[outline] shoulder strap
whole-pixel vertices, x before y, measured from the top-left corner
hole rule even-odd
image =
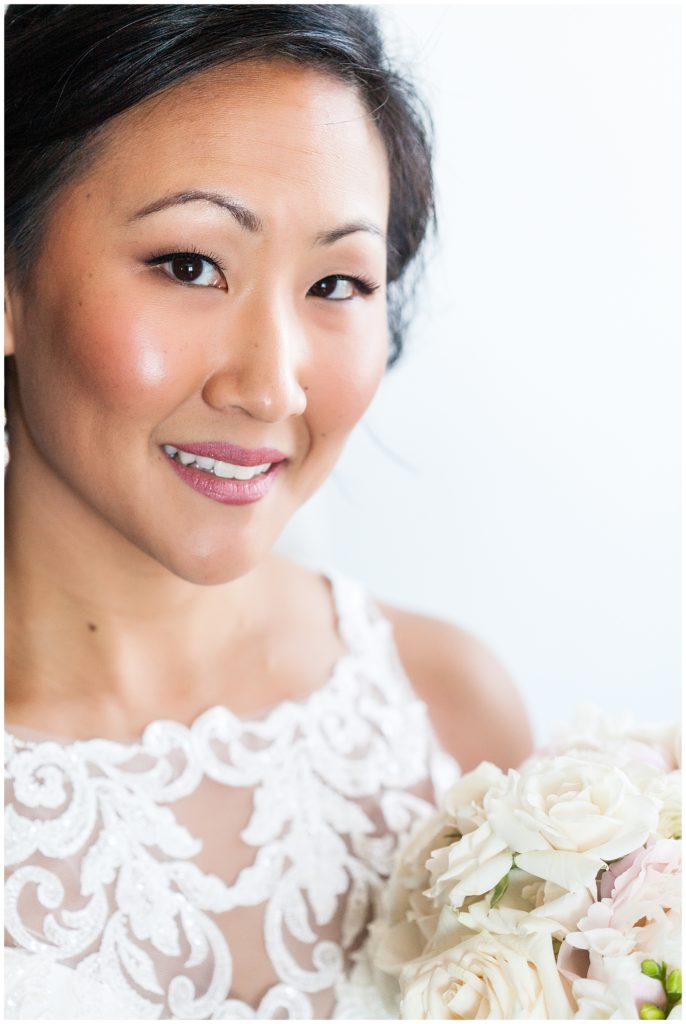
[[[386,697],[390,705],[405,705],[409,701],[423,708],[428,746],[429,769],[435,793],[440,795],[456,780],[460,772],[457,762],[441,748],[429,719],[427,706],[417,695],[400,659],[391,623],[384,615],[364,585],[333,569],[325,569],[324,574],[331,583],[340,636],[348,649],[358,657],[365,675]]]
[[[330,582],[340,637],[350,652],[358,654],[369,650],[370,646],[378,635],[379,621],[383,618],[363,584],[348,577],[334,569],[328,569],[323,572]]]
[[[324,572],[331,583],[340,636],[348,650],[364,660],[365,666],[374,678],[374,682],[385,691],[389,699],[418,699],[402,664],[396,645],[391,622],[386,618],[364,585],[333,569]]]

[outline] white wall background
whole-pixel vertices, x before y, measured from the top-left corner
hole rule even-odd
[[[419,293],[420,307],[404,360],[389,375],[328,484],[295,518],[279,548],[311,564],[332,564],[362,581],[382,600],[458,622],[483,638],[507,665],[525,695],[539,740],[582,701],[630,710],[648,722],[672,717],[678,712],[680,668],[679,336],[680,332],[680,8],[676,5],[387,5],[378,8],[393,46],[423,88],[436,122],[440,240]]]

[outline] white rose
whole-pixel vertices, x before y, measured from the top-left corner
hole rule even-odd
[[[451,844],[434,851],[427,864],[431,887],[426,894],[439,907],[448,904],[459,909],[467,897],[482,895],[494,887],[512,866],[512,855],[503,841],[494,835],[486,818],[484,799],[489,794],[504,791],[507,779],[503,772],[491,763],[483,761],[475,770],[462,777],[445,797],[444,805],[451,820],[455,822],[456,838]]]
[[[487,793],[484,803],[491,829],[516,855],[517,866],[568,891],[586,888],[595,892],[595,878],[605,860],[619,858],[641,846],[657,827],[659,802],[655,797],[642,794],[620,768],[562,755],[528,762],[521,773],[510,771],[505,792]]]
[[[663,783],[657,792],[661,804],[657,832],[662,838],[680,839],[682,834],[682,793],[681,770],[675,770],[663,778]]]
[[[409,964],[400,976],[402,1019],[569,1019],[574,1011],[556,968],[551,941],[548,935],[513,936],[485,934],[470,937],[455,947],[437,956]]]
[[[569,725],[558,725],[554,733],[554,739],[545,754],[570,754],[577,756],[594,751],[621,767],[626,768],[632,760],[654,765],[664,772],[680,768],[681,727],[678,721],[658,724],[638,724],[630,713],[605,715],[596,707],[589,705],[578,709],[574,721]]]
[[[439,906],[447,903],[459,910],[467,897],[484,894],[495,887],[512,867],[512,852],[504,841],[493,833],[489,824],[485,822],[474,831],[468,833],[448,847],[435,852],[427,863],[432,885],[426,895]]]
[[[474,831],[487,820],[484,808],[484,798],[488,792],[505,789],[507,777],[499,768],[490,762],[480,762],[476,768],[461,777],[446,794],[443,801],[443,808],[455,823],[457,830],[462,834]]]
[[[527,920],[524,924],[524,930],[535,930],[548,929],[553,937],[562,940],[569,931],[576,928],[578,922],[593,902],[593,896],[587,888],[581,888],[571,891],[552,882],[535,879],[530,885],[523,888],[523,896],[531,902],[531,909]]]
[[[637,1018],[636,1008],[629,988],[621,982],[612,982],[587,979],[582,979],[574,983],[573,992],[578,1008],[573,1018],[584,1020],[618,1019],[623,1020]]]
[[[579,921],[585,914],[592,903],[591,895],[586,888],[571,892],[552,883],[536,878],[515,867],[510,873],[508,886],[502,898],[495,907],[490,907],[491,895],[472,903],[457,915],[459,924],[474,931],[489,931],[494,933],[527,934],[535,932],[546,932],[553,938],[562,940],[570,930],[575,930]]]
[[[666,723],[631,726],[628,731],[629,736],[650,746],[664,756],[670,769],[677,769],[681,767],[681,722],[675,721]]]
[[[458,779],[445,796],[442,809],[424,821],[417,823],[396,864],[384,893],[381,919],[374,924],[371,947],[371,957],[375,967],[388,973],[397,974],[405,963],[422,955],[436,934],[443,899],[429,899],[429,888],[443,871],[439,864],[448,868],[449,852],[463,842],[462,832],[474,833],[484,820],[483,796],[496,785],[503,785],[506,777],[496,766],[484,761],[478,768]],[[491,888],[511,865],[511,856],[507,855],[499,865],[500,875],[490,884],[491,874],[486,876],[487,888]],[[445,878],[439,889],[452,890],[457,884],[456,879]],[[453,854],[453,859],[459,860],[466,847],[460,847],[460,854]],[[456,926],[457,920],[452,918],[451,925]]]
[[[454,822],[441,810],[425,820],[417,822],[406,845],[403,849],[383,893],[381,914],[371,927],[370,956],[376,968],[396,975],[405,963],[423,954],[427,943],[435,933],[440,911],[423,893],[431,881],[426,865],[431,852],[453,841],[456,835]]]

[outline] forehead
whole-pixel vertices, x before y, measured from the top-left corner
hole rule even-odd
[[[268,204],[264,214],[286,210],[296,194],[307,197],[312,210],[329,208],[337,203],[371,205],[378,218],[380,204],[388,209],[388,167],[384,143],[373,120],[353,86],[319,71],[283,62],[269,62],[214,69],[197,75],[141,103],[113,120],[104,136],[104,144],[88,175],[95,175],[108,201],[115,206],[140,205],[142,195],[153,199],[164,193],[196,186],[225,186],[258,207]]]

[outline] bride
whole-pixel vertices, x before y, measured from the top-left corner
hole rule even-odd
[[[346,5],[10,5],[7,14],[7,408],[10,460],[6,475],[6,919],[7,1017],[212,1019],[333,1016],[336,988],[363,936],[397,845],[458,761],[465,768],[487,758],[507,768],[529,753],[530,739],[523,707],[505,672],[477,640],[453,625],[381,605],[339,570],[315,573],[271,552],[289,518],[323,483],[401,346],[400,288],[433,216],[428,133],[413,89],[387,64],[373,13]]]

